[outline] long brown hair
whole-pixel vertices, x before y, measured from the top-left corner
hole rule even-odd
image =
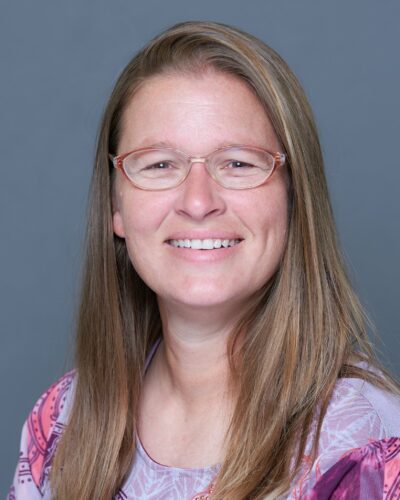
[[[52,491],[56,499],[109,499],[117,492],[128,472],[134,455],[137,412],[146,356],[161,331],[161,323],[155,295],[136,273],[129,259],[124,242],[112,233],[112,168],[108,155],[117,151],[123,111],[140,85],[153,76],[170,72],[192,74],[209,68],[228,73],[246,82],[262,103],[288,158],[290,204],[287,243],[280,267],[275,276],[255,295],[251,310],[247,311],[234,331],[228,349],[233,375],[238,377],[240,390],[227,438],[227,453],[219,473],[213,499],[274,498],[288,488],[299,466],[313,422],[318,422],[312,443],[317,444],[321,422],[335,383],[340,376],[358,376],[384,387],[396,390],[396,383],[355,366],[349,360],[363,359],[376,366],[366,333],[364,315],[347,277],[338,247],[323,167],[323,161],[313,116],[303,91],[294,75],[279,55],[255,37],[228,26],[209,22],[188,22],[172,27],[149,43],[126,67],[116,84],[104,114],[100,130],[92,183],[87,239],[87,253],[78,321],[76,357],[77,379],[73,406],[68,424],[57,450],[51,474]],[[240,333],[244,339],[240,352],[240,373],[233,357],[235,339]]]

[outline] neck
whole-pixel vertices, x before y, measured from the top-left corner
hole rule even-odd
[[[204,404],[208,405],[224,401],[228,402],[233,399],[234,389],[231,382],[230,369],[227,352],[228,340],[235,322],[231,310],[225,314],[215,311],[211,307],[203,310],[189,311],[185,309],[179,309],[160,302],[160,310],[163,327],[163,342],[160,347],[155,364],[159,375],[158,380],[162,381],[164,388],[171,396],[180,400],[182,404],[193,409]]]

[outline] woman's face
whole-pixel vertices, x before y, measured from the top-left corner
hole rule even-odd
[[[277,269],[284,249],[288,214],[287,175],[284,167],[278,168],[264,186],[244,190],[231,190],[221,187],[210,177],[203,163],[193,163],[189,176],[180,186],[164,191],[147,191],[134,187],[119,170],[116,177],[113,222],[115,234],[125,239],[130,258],[136,270],[143,280],[165,304],[196,307],[227,307],[236,313],[251,295],[268,281]],[[203,156],[225,145],[240,144],[260,147],[276,153],[281,148],[270,122],[257,98],[242,81],[230,75],[210,71],[200,76],[164,75],[151,78],[137,91],[124,113],[118,154],[144,147],[163,145],[181,150],[192,156]],[[208,250],[174,247],[171,241],[188,239],[241,240],[233,247]]]

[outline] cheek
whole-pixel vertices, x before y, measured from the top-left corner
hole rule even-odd
[[[142,237],[153,234],[162,222],[165,217],[166,212],[168,208],[168,201],[159,196],[154,196],[154,193],[144,191],[129,187],[129,190],[121,191],[118,195],[119,201],[118,205],[121,220],[125,233],[125,239],[134,241],[136,235],[138,243]]]
[[[147,282],[147,276],[153,267],[154,263],[157,258],[154,252],[156,246],[152,237],[155,231],[154,220],[151,220],[148,216],[144,217],[137,213],[136,215],[125,219],[125,242],[129,257],[134,268],[144,281]]]
[[[283,188],[267,193],[268,198],[262,197],[255,199],[254,207],[255,213],[260,214],[257,224],[256,229],[258,228],[260,235],[260,253],[261,251],[260,261],[263,262],[268,272],[276,270],[282,257],[286,245],[288,226],[288,197],[285,185]],[[268,199],[268,203],[266,203],[265,199]]]
[[[285,240],[286,236],[287,229],[288,223],[288,206],[286,196],[285,199],[277,199],[273,205],[270,205],[268,212],[266,213],[265,224],[264,222],[266,231],[271,230],[281,240]]]
[[[268,239],[276,240],[274,238],[285,239],[288,222],[288,196],[285,184],[279,182],[274,185],[268,186],[259,191],[254,191],[250,200],[245,200],[240,205],[239,209],[244,222],[248,216],[251,221],[251,226],[253,230],[260,233],[259,236],[264,236]]]
[[[129,193],[129,197],[125,196],[121,205],[120,217],[124,228],[124,236],[129,256],[133,265],[139,273],[141,269],[151,268],[153,263],[157,258],[157,252],[162,242],[158,230],[160,226],[165,218],[166,210],[166,204],[161,200],[147,195],[150,193],[142,192],[137,192],[133,193]]]

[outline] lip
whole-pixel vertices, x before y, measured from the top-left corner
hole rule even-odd
[[[169,244],[167,239],[165,243],[166,246],[173,256],[179,259],[194,263],[208,263],[208,264],[226,259],[235,254],[241,247],[241,243],[243,242],[243,238],[227,238],[222,239],[240,239],[239,243],[230,247],[223,247],[216,249],[211,249],[207,250],[187,248],[175,247]],[[207,238],[188,238],[187,239],[208,239]],[[220,239],[222,238],[210,237],[209,239]],[[185,239],[187,238],[170,238],[173,239]]]
[[[187,239],[191,240],[198,239],[202,240],[207,239],[218,239],[225,240],[223,239],[232,240],[243,240],[243,237],[237,233],[224,231],[209,231],[204,230],[202,231],[181,231],[172,233],[165,241],[165,243],[171,240],[182,240]]]

